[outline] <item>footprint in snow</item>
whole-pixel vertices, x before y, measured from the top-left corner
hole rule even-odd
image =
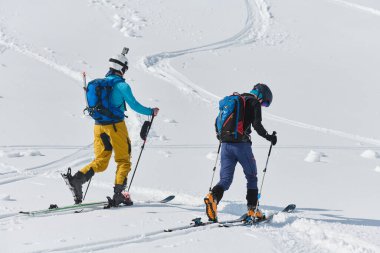
[[[167,118],[163,121],[166,123],[174,124],[178,123],[176,120]]]
[[[16,199],[10,198],[12,197],[8,194],[3,194],[1,195],[0,196],[0,200],[3,201],[16,201]]]
[[[305,157],[304,161],[311,163],[323,162],[321,160],[322,157],[326,157],[328,156],[324,154],[324,153],[311,150],[308,154],[306,158]]]
[[[28,150],[24,152],[23,152],[25,156],[46,156],[40,152],[41,151],[35,150]]]
[[[0,154],[0,156],[5,156],[9,158],[18,158],[26,156],[44,156],[40,151],[36,150],[28,150],[26,151],[12,151]]]
[[[88,65],[88,64],[85,60],[81,59],[83,60],[79,60],[78,62],[83,65]]]
[[[56,53],[53,49],[46,47],[45,46],[44,50],[49,53],[51,54],[55,54]]]
[[[168,158],[173,154],[169,151],[160,150],[159,152],[158,150],[158,154],[162,155],[167,158]]]
[[[168,139],[165,135],[161,135],[159,138],[160,141],[164,141],[165,142],[169,141],[169,137]]]
[[[7,157],[12,158],[17,158],[22,157],[24,156],[22,152],[14,151],[12,152],[10,152],[6,154]]]

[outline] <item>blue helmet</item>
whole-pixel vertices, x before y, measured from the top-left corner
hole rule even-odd
[[[256,95],[258,99],[262,99],[262,106],[269,107],[272,102],[273,97],[272,93],[270,89],[266,84],[265,84],[260,83],[256,84],[250,92],[252,94]]]

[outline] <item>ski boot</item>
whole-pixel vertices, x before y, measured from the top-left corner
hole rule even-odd
[[[247,209],[248,207],[247,216],[245,220],[245,223],[253,223],[257,221],[265,219],[265,214],[260,210],[255,208],[257,207],[253,205],[249,205],[248,204]]]
[[[74,198],[75,204],[79,204],[82,202],[83,194],[82,189],[82,185],[92,178],[91,177],[95,174],[92,168],[85,174],[84,174],[80,171],[79,171],[73,176],[71,173],[71,168],[68,168],[68,169],[66,174],[61,174],[69,188]]]
[[[121,204],[123,204],[127,206],[133,205],[133,201],[131,199],[129,192],[124,191],[126,187],[126,185],[125,184],[121,185],[120,184],[116,184],[114,188],[114,194],[112,199],[109,197],[107,197],[108,201],[108,205],[106,208],[114,207],[118,207]]]
[[[209,221],[217,222],[217,200],[215,196],[211,191],[210,193],[208,193],[204,199],[204,203],[206,204],[206,213],[209,219]]]

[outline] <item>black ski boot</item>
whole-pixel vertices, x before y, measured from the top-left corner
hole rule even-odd
[[[66,174],[61,174],[73,195],[75,203],[75,204],[79,204],[82,202],[83,194],[82,189],[82,185],[91,179],[91,178],[94,174],[94,172],[92,168],[85,174],[79,171],[73,176],[71,174],[71,168],[68,168],[68,170]]]
[[[128,206],[133,205],[130,195],[128,192],[124,191],[126,187],[126,184],[120,185],[121,184],[116,184],[114,187],[114,194],[112,199],[109,197],[107,197],[109,203],[108,207],[116,207],[120,205],[121,204],[127,205]]]

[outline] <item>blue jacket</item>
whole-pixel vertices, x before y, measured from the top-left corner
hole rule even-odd
[[[125,79],[120,76],[116,75],[111,71],[110,71],[106,74],[106,78],[112,80],[116,81],[118,79],[120,80],[115,85],[113,90],[111,94],[111,102],[113,106],[120,108],[124,108],[124,111],[126,111],[125,102],[135,111],[141,114],[148,115],[152,115],[153,113],[153,109],[144,106],[139,103],[134,96],[130,87],[128,83],[125,82]]]

